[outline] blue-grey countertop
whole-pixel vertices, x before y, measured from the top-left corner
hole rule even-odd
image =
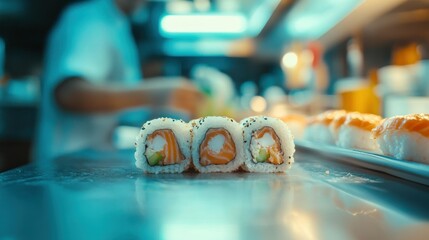
[[[184,174],[144,175],[134,167],[133,153],[129,151],[112,153],[83,152],[60,158],[49,167],[29,165],[0,174],[0,239],[179,239],[370,239],[412,239],[429,236],[429,188],[381,173],[346,165],[310,152],[298,151],[293,168],[286,174],[260,174],[250,173],[206,174],[188,173]]]

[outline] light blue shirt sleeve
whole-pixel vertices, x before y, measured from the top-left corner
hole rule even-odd
[[[131,86],[140,82],[141,78],[137,48],[132,36],[128,20],[117,8],[114,0],[92,0],[70,5],[62,14],[59,20],[53,29],[49,37],[45,55],[44,74],[41,84],[42,91],[39,124],[37,135],[35,156],[38,161],[48,162],[60,155],[84,149],[110,149],[112,145],[112,131],[118,123],[119,117],[117,113],[101,114],[79,114],[65,111],[57,105],[54,92],[59,83],[68,77],[82,77],[94,84],[122,84]]]
[[[94,83],[101,83],[107,80],[111,66],[111,53],[108,51],[112,51],[112,37],[110,31],[106,28],[108,27],[105,22],[100,21],[89,14],[76,11],[70,11],[64,18],[62,24],[63,24],[61,33],[59,34],[61,39],[56,39],[62,54],[59,53],[57,78],[58,82],[67,77],[76,76],[82,77]]]

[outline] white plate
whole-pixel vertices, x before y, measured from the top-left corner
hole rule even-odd
[[[400,160],[387,156],[358,150],[346,149],[331,145],[327,145],[305,141],[295,141],[297,148],[316,152],[346,163],[382,172],[404,179],[429,186],[429,166],[421,163]]]

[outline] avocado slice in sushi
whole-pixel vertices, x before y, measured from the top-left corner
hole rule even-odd
[[[148,162],[150,166],[158,165],[163,158],[162,154],[159,152],[155,152],[155,153],[151,155],[148,159]]]
[[[255,159],[258,162],[265,162],[270,156],[269,152],[267,151],[268,150],[263,148],[259,150],[258,154]]]

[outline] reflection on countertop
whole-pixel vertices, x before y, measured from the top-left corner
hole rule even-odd
[[[252,173],[206,174],[189,173],[181,174],[144,175],[135,168],[132,151],[122,151],[111,153],[100,153],[87,151],[58,159],[53,166],[43,167],[29,165],[0,174],[0,212],[0,236],[13,239],[32,237],[46,239],[166,239],[244,239],[371,239],[414,238],[429,233],[426,227],[429,216],[426,206],[429,196],[427,187],[397,179],[387,175],[345,165],[303,152],[297,152],[296,163],[287,174],[256,174]]]

